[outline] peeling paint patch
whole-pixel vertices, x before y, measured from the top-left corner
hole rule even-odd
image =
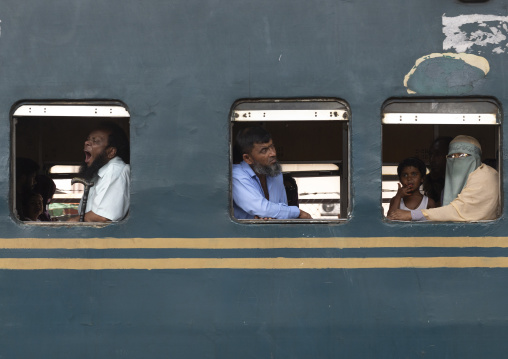
[[[414,66],[404,78],[404,84],[409,94],[442,95],[463,95],[469,93],[481,85],[484,81],[485,77],[490,70],[489,62],[485,58],[476,55],[461,53],[462,54],[450,53],[433,53],[417,59]]]
[[[448,17],[444,14],[442,17],[443,31],[445,38],[443,45],[444,50],[453,50],[459,53],[469,53],[482,54],[487,53],[502,54],[508,52],[508,16],[486,15],[477,14]]]

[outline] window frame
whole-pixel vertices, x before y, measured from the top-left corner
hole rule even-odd
[[[306,223],[321,224],[338,224],[348,222],[351,218],[352,207],[351,194],[351,170],[350,166],[351,150],[351,123],[352,113],[349,105],[345,100],[336,98],[246,98],[237,100],[232,104],[229,115],[229,122],[228,124],[229,132],[229,210],[230,217],[235,223],[250,224],[302,224]],[[343,113],[335,113],[331,110],[322,109],[322,111],[328,111],[332,119],[319,116],[322,120],[340,121],[343,122],[342,135],[342,153],[341,166],[339,167],[340,183],[340,210],[341,218],[331,219],[314,219],[310,220],[302,219],[272,219],[267,221],[259,219],[237,219],[234,215],[232,189],[233,144],[234,145],[233,127],[235,122],[251,122],[256,123],[260,122],[259,117],[252,117],[248,119],[241,120],[243,115],[234,110],[240,105],[246,104],[253,105],[264,105],[269,108],[265,111],[298,111],[298,109],[286,109],[293,103],[301,105],[306,111],[313,110],[305,107],[309,107],[313,103],[319,103],[323,105],[327,103],[336,103],[343,107]],[[311,121],[314,119],[304,119],[300,118],[292,121],[286,120],[273,120],[265,118],[262,122],[284,122]],[[297,161],[303,165],[306,161]]]
[[[386,217],[383,206],[383,194],[384,174],[381,175],[382,190],[380,198],[381,212],[384,221],[392,223],[411,224],[428,224],[451,223],[458,224],[481,223],[491,223],[499,220],[504,217],[503,208],[504,198],[502,177],[503,169],[503,160],[502,156],[503,146],[503,127],[502,129],[503,109],[501,104],[496,98],[484,96],[486,97],[431,97],[391,98],[385,101],[381,108],[380,114],[382,130],[381,144],[382,148],[381,163],[382,167],[387,166],[393,166],[392,162],[385,162],[384,155],[385,146],[384,125],[395,126],[396,119],[393,115],[397,112],[388,112],[390,116],[386,116],[385,109],[391,105],[415,103],[422,104],[469,104],[480,103],[493,105],[497,110],[495,113],[491,112],[487,114],[476,112],[471,112],[464,114],[460,114],[449,112],[427,112],[418,118],[416,113],[412,112],[401,112],[399,122],[403,125],[428,125],[441,126],[445,125],[462,126],[472,126],[479,125],[495,127],[495,136],[496,142],[495,146],[498,152],[497,163],[496,161],[499,180],[500,206],[501,212],[498,218],[492,220],[470,221],[424,221],[410,222],[391,220]],[[448,120],[446,121],[433,120],[428,118],[428,114],[434,115],[445,114]],[[439,135],[434,135],[434,141]],[[393,177],[391,174],[386,176]],[[453,109],[453,105],[449,106]]]
[[[130,144],[131,140],[130,131],[130,124],[131,116],[130,111],[127,105],[121,101],[117,100],[22,100],[13,104],[10,110],[9,116],[10,122],[10,175],[9,206],[10,216],[15,223],[26,226],[77,227],[85,226],[88,227],[104,227],[113,224],[123,223],[127,221],[129,216],[130,210],[122,220],[103,223],[99,222],[77,222],[55,221],[23,221],[18,218],[16,207],[16,165],[17,129],[18,119],[22,117],[75,118],[106,120],[116,120],[118,122],[125,121],[128,129],[127,136]],[[47,163],[49,167],[63,163]],[[79,124],[83,127],[83,122]]]

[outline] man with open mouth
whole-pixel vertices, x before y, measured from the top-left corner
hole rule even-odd
[[[90,190],[86,205],[84,222],[104,222],[121,220],[126,216],[129,209],[130,197],[130,188],[129,141],[124,131],[117,124],[110,122],[104,122],[96,129],[90,133],[84,144],[85,159],[80,169],[79,176],[94,183]],[[80,213],[82,205],[83,199],[80,204]]]

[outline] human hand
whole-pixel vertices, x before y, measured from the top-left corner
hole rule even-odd
[[[393,220],[407,221],[411,221],[412,219],[411,212],[406,210],[396,209],[395,209],[388,214],[387,218]]]
[[[406,197],[410,195],[413,188],[411,188],[407,186],[402,186],[401,183],[398,183],[398,190],[396,194],[397,197],[402,198]]]
[[[306,212],[302,210],[300,210],[300,214],[298,218],[301,219],[312,219],[312,218],[309,213]]]
[[[260,217],[256,215],[254,218],[255,219],[270,220],[274,218],[266,217]]]

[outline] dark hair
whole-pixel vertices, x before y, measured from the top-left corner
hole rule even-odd
[[[49,177],[45,175],[40,175],[36,176],[36,184],[34,188],[34,191],[42,195],[44,206],[46,206],[48,200],[52,198],[53,197],[56,190],[56,186],[54,181]]]
[[[442,144],[446,146],[446,154],[450,143],[453,139],[452,137],[448,136],[441,136],[439,137],[438,137],[433,141],[431,145],[431,150],[434,145],[442,143]]]
[[[426,173],[426,167],[424,162],[418,158],[414,157],[409,157],[411,158],[407,158],[400,162],[397,168],[397,172],[400,179],[401,175],[401,174],[404,168],[412,166],[418,169],[423,179],[425,177]]]
[[[246,154],[250,154],[253,148],[255,143],[262,143],[260,144],[268,143],[271,139],[271,135],[264,128],[257,126],[252,126],[241,130],[237,135],[236,140],[236,149],[240,151],[241,155]]]
[[[117,149],[117,154],[125,163],[130,164],[130,155],[129,140],[126,134],[122,128],[117,124],[113,122],[109,121],[105,121],[100,123],[98,129],[106,131],[110,133],[108,139],[108,147],[113,147]]]
[[[29,176],[34,175],[38,172],[39,168],[39,166],[36,162],[31,159],[27,158],[19,157],[17,158],[16,159],[16,179],[19,179],[22,175]]]
[[[42,199],[42,195],[38,192],[34,190],[28,192],[23,195],[22,196],[22,202],[23,206],[25,206],[29,203],[30,199],[36,196],[41,196]]]

